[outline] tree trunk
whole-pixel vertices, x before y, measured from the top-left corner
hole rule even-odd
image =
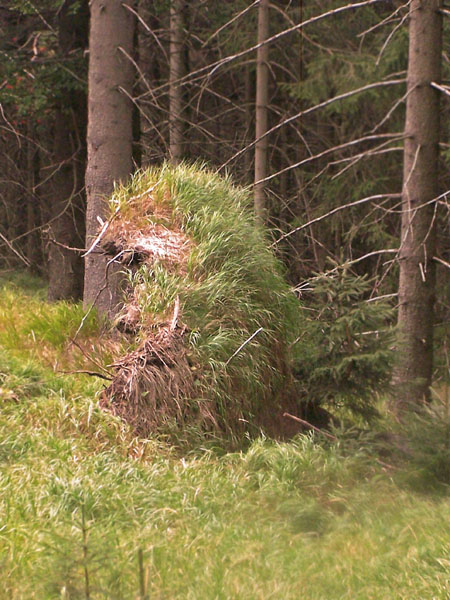
[[[256,122],[255,133],[257,141],[255,147],[255,182],[262,180],[267,176],[267,160],[268,138],[259,139],[265,134],[268,128],[268,103],[269,69],[268,63],[269,57],[269,49],[267,44],[260,47],[257,51],[256,74],[256,111],[255,116]],[[269,38],[269,4],[268,0],[260,0],[258,11],[258,44]],[[254,202],[255,212],[258,218],[262,222],[266,222],[267,211],[266,204],[265,183],[260,183],[254,186]]]
[[[169,86],[169,123],[170,145],[170,155],[172,162],[176,163],[180,162],[183,156],[183,89],[179,82],[184,74],[184,24],[183,13],[185,0],[172,0],[170,8],[170,63]]]
[[[245,132],[243,137],[245,141],[246,146],[252,143],[254,110],[254,94],[255,88],[254,79],[250,65],[248,63],[245,67],[244,78],[244,122]],[[251,184],[253,167],[253,153],[250,151],[246,151],[244,155],[244,180],[247,184]]]
[[[48,300],[52,301],[67,299],[80,300],[83,294],[83,264],[80,253],[69,248],[82,248],[84,237],[82,195],[83,181],[78,177],[77,162],[77,157],[73,158],[76,153],[76,146],[73,134],[75,115],[64,111],[60,108],[56,113],[54,132],[54,154],[55,162],[52,168],[57,170],[52,178],[50,187],[51,199],[50,214],[48,271],[49,277]]]
[[[54,130],[54,143],[51,169],[55,171],[50,183],[50,206],[49,257],[48,269],[49,277],[48,299],[51,301],[63,299],[81,299],[83,294],[83,262],[79,253],[69,249],[82,247],[84,240],[84,193],[85,148],[84,144],[86,125],[86,100],[84,92],[79,90],[72,90],[61,98],[56,112]],[[67,0],[60,9],[58,17],[59,51],[61,61],[67,58],[72,51],[87,47],[88,12],[87,2],[84,2],[74,16],[70,11],[75,5],[75,0]]]
[[[126,181],[132,170],[132,103],[129,98],[132,92],[133,68],[130,58],[133,50],[134,20],[132,13],[126,9],[120,0],[90,0],[91,12],[87,142],[88,148],[88,160],[86,174],[87,199],[86,244],[89,249],[99,230],[99,220],[105,220],[108,215],[108,196],[112,193],[115,183]],[[117,310],[120,300],[120,267],[106,258],[100,251],[95,251],[86,256],[84,301],[85,305],[94,304],[101,314],[112,317]]]
[[[433,311],[435,295],[435,268],[433,258],[435,251],[435,204],[431,201],[438,196],[438,159],[440,124],[439,119],[439,92],[431,87],[430,82],[440,82],[442,35],[442,20],[438,10],[441,4],[440,0],[413,0],[410,6],[410,31],[408,77],[408,91],[405,132],[409,136],[405,139],[402,202],[402,218],[399,262],[400,266],[398,325],[399,329],[398,362],[394,373],[395,407],[399,412],[429,399],[433,360]]]

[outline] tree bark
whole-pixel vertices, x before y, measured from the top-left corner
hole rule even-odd
[[[133,49],[134,21],[132,13],[124,7],[121,0],[90,0],[91,11],[87,140],[88,150],[88,160],[86,174],[87,204],[86,233],[86,244],[89,249],[99,230],[99,219],[104,220],[108,217],[108,196],[112,193],[115,183],[126,181],[132,170],[132,103],[129,98],[132,92],[133,78],[133,66],[127,55],[131,57]],[[101,252],[94,251],[86,257],[84,301],[85,305],[94,304],[102,315],[113,317],[120,303],[120,267],[106,258]]]
[[[69,249],[83,247],[85,234],[84,223],[84,176],[85,164],[86,100],[85,93],[80,90],[72,90],[63,95],[56,110],[52,163],[50,169],[55,171],[50,182],[50,214],[48,271],[49,277],[48,300],[53,301],[63,299],[81,299],[83,294],[83,263],[80,253]],[[62,61],[75,49],[81,49],[87,47],[88,7],[85,0],[74,16],[71,11],[75,4],[74,0],[66,0],[58,14],[59,55]]]
[[[81,160],[84,164],[83,157],[77,156],[76,139],[74,135],[75,113],[66,112],[60,107],[56,112],[54,131],[54,165],[50,168],[57,169],[50,183],[50,214],[48,271],[49,279],[48,296],[49,302],[64,299],[80,300],[83,295],[83,262],[81,258],[81,253],[70,249],[82,247],[84,238],[83,182],[77,162]]]
[[[406,112],[404,158],[401,236],[399,260],[400,270],[398,327],[399,331],[398,350],[398,360],[394,375],[395,407],[398,411],[415,406],[429,399],[433,362],[433,315],[435,295],[435,267],[433,259],[435,251],[435,203],[431,202],[438,194],[438,159],[440,126],[439,113],[439,92],[430,86],[430,82],[440,82],[442,38],[442,20],[439,11],[441,0],[413,0],[410,5],[408,83],[408,94]]]
[[[176,163],[180,162],[183,156],[183,89],[179,82],[184,74],[184,22],[183,15],[185,0],[172,0],[170,8],[170,63],[169,86],[169,123],[170,145],[170,157],[172,162]]]
[[[268,128],[268,104],[269,70],[268,62],[269,58],[269,49],[267,44],[260,47],[257,51],[256,74],[256,90],[255,133],[257,141],[255,147],[255,183],[263,179],[267,176],[267,160],[268,136],[260,140],[258,139],[265,134]],[[258,11],[258,43],[265,41],[269,36],[269,4],[268,0],[260,0]],[[256,215],[261,222],[266,222],[266,202],[265,183],[260,183],[254,186],[254,206]]]

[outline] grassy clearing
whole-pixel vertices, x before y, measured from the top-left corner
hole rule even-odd
[[[160,440],[139,441],[125,425],[98,409],[94,394],[99,385],[86,377],[56,374],[44,356],[30,343],[27,319],[33,319],[34,302],[41,307],[41,317],[49,324],[59,305],[48,307],[32,287],[18,289],[17,283],[4,286],[2,292],[18,299],[2,306],[0,381],[2,409],[0,415],[0,563],[1,575],[0,598],[19,600],[164,598],[171,599],[291,599],[319,600],[356,599],[447,600],[450,595],[450,500],[445,486],[438,486],[430,471],[417,463],[389,468],[377,463],[377,456],[359,440],[345,435],[340,442],[328,446],[304,435],[288,443],[275,443],[262,438],[252,442],[245,452],[231,453],[198,449],[182,456]],[[56,356],[65,343],[54,339],[45,343],[50,356]],[[9,315],[22,325],[9,334],[3,329]],[[7,336],[15,335],[16,347]]]

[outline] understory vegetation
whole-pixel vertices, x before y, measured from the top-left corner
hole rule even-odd
[[[199,599],[272,598],[318,600],[350,599],[447,599],[450,593],[450,500],[448,495],[450,446],[449,398],[445,388],[437,390],[433,412],[414,417],[401,428],[389,422],[379,402],[380,417],[369,431],[357,426],[331,430],[332,439],[322,433],[298,435],[284,443],[258,436],[239,451],[229,452],[215,442],[177,448],[160,437],[138,438],[128,425],[98,407],[98,394],[106,383],[81,371],[97,371],[121,351],[116,340],[98,341],[99,324],[91,312],[78,332],[84,314],[79,305],[62,302],[51,305],[43,301],[45,290],[39,280],[18,274],[3,277],[0,293],[0,479],[0,549],[1,581],[0,598],[19,600],[68,598],[99,599],[162,598]]]

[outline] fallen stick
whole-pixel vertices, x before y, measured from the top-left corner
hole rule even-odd
[[[285,412],[284,414],[283,412],[283,417],[287,417],[292,419],[319,433],[324,435],[329,438],[335,441],[337,441],[337,437],[327,432],[320,429],[307,421],[300,418],[289,413]]]

